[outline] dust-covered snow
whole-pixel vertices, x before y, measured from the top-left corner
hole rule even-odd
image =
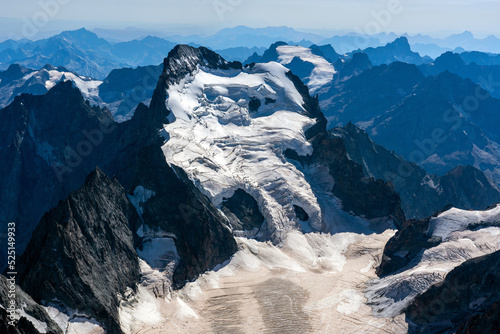
[[[362,235],[351,233],[340,233],[335,235],[316,233],[304,234],[298,231],[290,231],[280,248],[268,242],[261,242],[244,238],[236,238],[240,250],[226,263],[200,276],[195,282],[189,283],[182,289],[155,296],[152,285],[141,285],[139,293],[120,307],[120,319],[125,333],[319,333],[406,333],[407,327],[403,316],[386,319],[374,317],[362,292],[368,280],[375,278],[375,268],[382,254],[383,246],[395,231],[387,231],[382,234]]]

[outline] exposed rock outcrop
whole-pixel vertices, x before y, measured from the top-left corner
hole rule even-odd
[[[461,209],[483,210],[489,206],[500,201],[500,192],[495,188],[481,171],[473,167],[458,167],[443,176],[429,175],[419,166],[406,160],[400,156],[373,142],[366,132],[350,123],[342,128],[335,128],[331,130],[333,135],[343,138],[349,158],[363,167],[363,172],[366,177],[372,177],[393,183],[395,189],[400,195],[403,209],[407,218],[412,219],[423,219],[430,216],[450,204]]]
[[[252,196],[242,189],[237,189],[234,194],[234,195],[227,199],[222,204],[222,210],[229,219],[231,225],[234,230],[248,231],[256,228],[260,228],[264,221],[264,217],[260,211],[257,201]]]
[[[498,325],[498,302],[500,298],[500,251],[489,255],[469,260],[449,273],[444,281],[432,287],[423,294],[415,299],[405,312],[410,325],[409,333],[478,333],[483,329],[482,333],[497,333],[500,327],[494,327],[495,320]]]
[[[72,193],[67,199],[45,215],[35,230],[26,250],[19,260],[17,280],[20,286],[38,302],[53,303],[60,303],[65,307],[84,313],[100,321],[105,327],[108,333],[121,333],[118,316],[119,295],[124,295],[128,288],[135,291],[140,272],[137,255],[135,251],[133,231],[138,228],[139,218],[135,210],[126,197],[123,187],[115,180],[111,180],[98,169],[89,175],[81,189]]]

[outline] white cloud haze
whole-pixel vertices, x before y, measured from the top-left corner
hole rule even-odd
[[[500,21],[497,16],[500,11],[500,1],[492,0],[356,0],[345,1],[335,0],[178,0],[25,0],[0,0],[0,31],[2,35],[18,36],[24,20],[45,19],[39,14],[49,12],[49,20],[40,31],[51,31],[81,27],[104,27],[123,28],[129,26],[137,26],[150,29],[156,28],[175,33],[212,33],[222,28],[243,25],[254,27],[277,26],[284,25],[300,29],[319,29],[343,31],[373,31],[373,22],[381,22],[380,29],[386,31],[417,33],[458,32],[469,30],[479,35],[500,34]],[[398,8],[397,14],[385,15],[391,7]]]

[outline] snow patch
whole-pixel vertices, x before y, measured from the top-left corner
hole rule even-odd
[[[140,328],[144,326],[150,327],[163,321],[163,318],[160,311],[161,307],[162,299],[155,298],[152,292],[149,291],[147,287],[141,285],[138,288],[137,294],[122,302],[119,309],[119,317],[122,330],[126,333],[137,333],[137,328]]]
[[[47,333],[48,325],[44,322],[40,321],[26,313],[24,309],[27,305],[24,304],[18,311],[19,316],[25,318],[32,323],[33,326],[37,329],[39,333],[43,333],[41,334]]]
[[[290,64],[295,56],[303,61],[311,63],[315,66],[311,74],[307,79],[306,84],[309,88],[312,95],[322,87],[328,84],[332,81],[333,77],[336,72],[332,64],[322,57],[313,54],[310,48],[306,48],[301,46],[280,46],[276,49],[279,55],[279,62],[284,65]]]
[[[137,186],[134,190],[133,195],[131,195],[127,194],[127,196],[132,205],[135,207],[139,215],[142,216],[143,212],[142,204],[146,203],[146,202],[156,194],[154,191],[147,189],[142,186]]]
[[[143,241],[141,245],[142,249],[137,249],[137,253],[139,257],[148,263],[152,268],[159,269],[164,269],[172,262],[178,262],[180,258],[176,248],[174,240],[170,238],[157,238],[153,239],[147,239]]]
[[[437,217],[431,219],[430,224],[429,234],[435,237],[439,237],[445,240],[450,236],[450,234],[456,231],[462,231],[468,228],[483,224],[490,224],[495,223],[500,224],[500,205],[498,205],[494,208],[487,211],[469,211],[453,208],[441,214]]]
[[[44,306],[45,310],[49,316],[61,329],[65,334],[78,334],[83,333],[102,334],[106,333],[103,325],[96,320],[75,310],[66,309],[63,311],[61,311],[62,307],[59,305],[49,303],[48,306]]]

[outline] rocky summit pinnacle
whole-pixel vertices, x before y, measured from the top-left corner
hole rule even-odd
[[[237,62],[229,62],[225,60],[218,54],[204,47],[195,48],[187,45],[177,45],[164,60],[164,70],[162,76],[167,76],[170,83],[176,83],[186,75],[196,70],[198,66],[204,66],[213,69],[220,69],[224,70],[233,69],[241,69],[242,67],[241,63]]]
[[[45,215],[33,233],[33,237],[18,264],[18,281],[20,286],[38,302],[61,303],[66,307],[86,313],[103,323],[109,333],[121,333],[118,317],[119,295],[125,293],[127,289],[135,290],[139,274],[138,258],[134,248],[134,238],[132,230],[136,230],[139,219],[134,207],[129,202],[122,186],[115,180],[109,179],[100,169],[96,169],[87,178],[82,188],[70,194],[67,199]],[[42,276],[44,284],[37,284]]]

